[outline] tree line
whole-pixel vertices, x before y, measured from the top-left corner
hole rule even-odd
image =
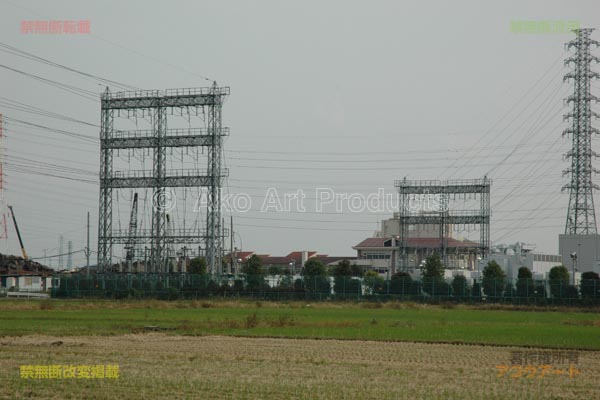
[[[190,273],[163,277],[159,276],[144,278],[143,274],[125,279],[121,277],[105,277],[101,284],[95,281],[99,276],[87,280],[82,277],[61,278],[60,285],[53,293],[59,297],[70,297],[89,293],[106,297],[152,297],[153,293],[162,298],[198,297],[214,295],[243,295],[276,299],[293,298],[367,298],[378,299],[395,298],[419,300],[435,299],[461,301],[497,301],[542,303],[547,299],[600,300],[600,277],[594,272],[584,272],[579,286],[572,285],[569,281],[569,271],[563,266],[552,267],[546,280],[534,280],[531,271],[525,267],[519,268],[516,282],[510,281],[500,266],[494,261],[490,261],[483,270],[481,278],[471,283],[464,275],[457,274],[448,282],[444,276],[444,267],[439,256],[434,254],[426,259],[419,279],[414,279],[407,272],[399,271],[385,279],[373,270],[364,271],[362,267],[341,259],[336,266],[327,267],[320,259],[312,258],[304,263],[300,278],[279,267],[263,267],[261,260],[256,254],[248,258],[242,265],[242,277],[216,277],[207,273],[206,261],[202,258],[193,258],[190,263]]]

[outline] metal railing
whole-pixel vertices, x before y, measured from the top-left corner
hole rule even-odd
[[[208,169],[170,169],[166,171],[165,178],[182,177],[186,177],[209,176]],[[119,171],[113,171],[111,178],[155,178],[155,170],[133,170],[123,171],[117,170]],[[221,168],[221,177],[225,177],[229,175],[229,171],[228,168]]]
[[[199,298],[216,296],[262,298],[275,300],[286,299],[342,300],[346,299],[383,301],[394,300],[406,300],[422,302],[487,303],[584,306],[600,305],[600,280],[584,280],[578,285],[571,285],[567,282],[559,282],[522,279],[512,282],[486,279],[469,284],[463,280],[448,282],[438,279],[413,280],[408,277],[395,277],[389,280],[378,277],[337,277],[323,276],[309,277],[297,275],[223,275],[219,276],[206,274],[201,275],[184,273],[156,274],[139,272],[134,274],[118,273],[92,276],[88,278],[84,274],[58,276],[53,279],[52,297],[88,297],[117,298],[139,297],[156,298]]]

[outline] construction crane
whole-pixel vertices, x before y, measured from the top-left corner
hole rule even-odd
[[[135,250],[136,242],[135,240],[137,228],[138,201],[138,195],[137,191],[134,195],[130,219],[129,230],[129,238],[128,242],[125,247],[126,251],[126,260],[129,265],[132,262],[135,254]]]
[[[28,257],[25,249],[23,243],[22,239],[17,223],[13,208],[11,205],[8,205],[9,210],[10,210],[15,228],[19,242],[24,260],[28,260]]]

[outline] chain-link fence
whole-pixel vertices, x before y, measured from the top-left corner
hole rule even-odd
[[[413,280],[409,277],[386,279],[379,277],[368,277],[362,278],[343,276],[334,277],[324,276],[311,277],[282,275],[276,276],[251,275],[247,276],[221,276],[182,274],[112,274],[108,275],[65,275],[53,277],[52,297],[63,298],[102,298],[123,299],[127,298],[192,299],[214,297],[225,297],[279,300],[371,300],[379,301],[404,300],[431,302],[447,301],[468,303],[483,302],[497,302],[515,304],[540,304],[591,305],[600,304],[600,280],[582,280],[577,286],[564,281],[521,279],[514,282],[490,279],[468,283],[466,279],[455,279],[450,282],[440,279]]]

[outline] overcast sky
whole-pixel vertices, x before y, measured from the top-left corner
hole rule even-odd
[[[557,253],[558,235],[564,231],[568,194],[559,192],[568,179],[560,174],[568,165],[561,157],[571,144],[560,136],[567,123],[561,120],[570,86],[563,82],[565,43],[574,35],[567,33],[528,34],[511,31],[511,22],[526,21],[578,21],[582,27],[600,27],[599,1],[455,1],[449,2],[347,1],[99,1],[0,1],[1,42],[67,66],[140,88],[151,89],[209,86],[211,79],[232,89],[223,109],[223,124],[231,128],[224,155],[230,172],[225,192],[232,194],[247,193],[252,200],[251,211],[233,213],[238,247],[281,256],[293,250],[313,250],[332,255],[353,255],[351,246],[372,235],[379,221],[392,213],[316,211],[315,188],[330,188],[337,193],[394,193],[394,179],[440,179],[479,178],[488,173],[492,181],[492,239],[495,243],[524,242],[535,244],[538,251]],[[92,250],[96,250],[99,145],[95,142],[6,121],[5,126],[5,201],[14,206],[28,251],[34,257],[58,253],[59,235],[73,241],[73,251],[84,248],[86,211],[92,214]],[[5,68],[0,68],[0,97],[96,124],[100,121],[100,102],[69,93]],[[95,92],[98,96],[105,87],[96,81],[1,51],[1,65]],[[99,128],[17,111],[0,102],[0,111],[7,117],[98,138]],[[22,22],[38,20],[89,21],[91,34],[22,34]],[[260,212],[267,189],[275,187],[280,195],[302,189],[306,195],[306,212]],[[9,238],[0,251],[19,254],[13,227],[9,224]],[[77,253],[73,263],[82,264],[83,256]],[[600,96],[600,82],[591,87]],[[57,165],[71,168],[61,172]]]

